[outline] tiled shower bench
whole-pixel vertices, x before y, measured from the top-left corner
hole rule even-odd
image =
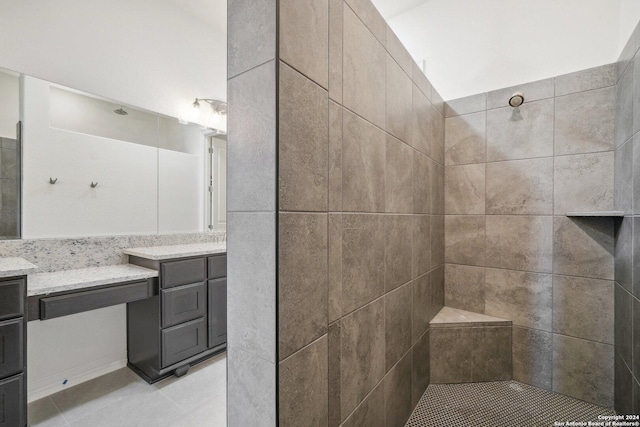
[[[430,323],[430,368],[431,382],[437,384],[479,382],[508,380],[512,379],[512,358],[511,353],[512,321],[444,306]]]

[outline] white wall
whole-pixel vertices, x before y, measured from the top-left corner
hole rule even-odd
[[[390,25],[417,61],[426,60],[426,74],[444,99],[452,99],[563,74],[616,61],[620,50],[620,30],[621,1],[632,2],[627,0],[429,0],[412,9],[388,19]],[[629,27],[638,18],[637,10],[634,16],[628,15]],[[637,9],[640,2],[636,0],[628,9]],[[374,0],[374,3],[385,3],[392,0]]]
[[[0,66],[9,69],[132,105],[176,117],[184,117],[191,114],[191,104],[195,97],[226,99],[226,34],[184,8],[180,1],[160,0],[2,0],[0,18]]]
[[[618,53],[622,52],[623,49],[636,27],[640,18],[640,0],[620,0],[619,33]]]

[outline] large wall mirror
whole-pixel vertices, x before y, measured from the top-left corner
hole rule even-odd
[[[11,71],[0,70],[0,180],[2,217],[0,224],[0,239],[70,237],[107,235],[188,233],[222,230],[226,227],[226,137],[224,132],[110,100]]]

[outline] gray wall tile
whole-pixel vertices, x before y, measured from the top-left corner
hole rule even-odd
[[[482,93],[480,94],[473,95],[448,101],[445,103],[444,114],[446,118],[486,110],[487,102],[487,93]]]
[[[555,141],[554,150],[556,155],[584,153],[591,152],[612,150],[614,146],[615,106],[615,87],[606,88],[559,97],[555,101]]]
[[[632,62],[620,79],[616,87],[616,104],[615,127],[615,145],[618,147],[632,136],[634,124],[634,102],[633,98],[634,80],[634,66]]]
[[[276,371],[274,362],[270,362],[235,348],[230,342],[227,352],[227,421],[229,426],[245,426],[270,427],[277,425],[276,412]]]
[[[637,133],[640,129],[640,101],[638,98],[640,95],[640,55],[636,55],[632,66],[628,70],[629,73],[633,72],[633,101],[632,106],[633,110],[632,114],[633,118],[633,133]],[[622,101],[624,106],[628,107],[629,105],[627,100],[624,97]],[[627,131],[628,130],[625,126],[624,130]],[[629,89],[628,85],[626,89]],[[626,114],[624,117],[626,118]],[[627,124],[625,121],[625,125]]]
[[[227,5],[228,11],[228,39],[227,43],[228,49],[228,77],[230,78],[266,62],[275,59],[276,51],[276,0],[230,0]]]
[[[444,167],[440,164],[432,161],[430,170],[431,176],[430,180],[431,186],[431,214],[440,215],[445,214],[445,201],[444,178]]]
[[[635,171],[633,175],[633,196],[634,206],[633,210],[635,215],[640,215],[640,134],[636,134],[633,139],[633,145],[634,143],[633,152],[633,170]]]
[[[429,125],[429,117],[433,108],[425,95],[424,95],[414,83],[412,93],[412,108],[410,113],[409,128],[407,132],[408,143],[414,148],[424,154],[430,156],[432,143],[430,139],[432,135],[432,131]]]
[[[430,230],[431,226],[430,215],[415,215],[412,217],[413,223],[413,243],[412,254],[413,258],[412,269],[413,272],[412,277],[414,278],[429,271],[431,267],[431,234]]]
[[[614,63],[575,72],[559,76],[555,78],[555,96],[561,96],[579,92],[597,89],[616,85],[616,67]]]
[[[633,61],[635,53],[637,49],[637,41],[633,34],[627,41],[616,63],[616,78],[619,80],[624,72],[627,68]]]
[[[412,379],[411,402],[411,406],[415,407],[427,388],[430,382],[430,365],[429,361],[430,357],[429,336],[429,331],[421,336],[412,349]]]
[[[640,376],[640,300],[633,298],[633,305],[632,309],[633,313],[632,319],[633,325],[632,329],[633,343],[633,347],[632,351],[633,355],[633,362],[631,368],[636,376]]]
[[[547,331],[551,331],[552,305],[553,298],[552,285],[552,276],[548,274],[531,273],[509,270],[494,269],[488,268],[486,272],[485,299],[485,313],[489,315],[512,320],[514,325]]]
[[[445,165],[454,165],[476,163],[481,163],[485,161],[486,149],[486,142],[485,138],[486,126],[486,111],[454,117],[445,119]]]
[[[386,86],[385,130],[402,141],[407,142],[409,138],[409,127],[412,113],[413,103],[413,86],[410,78],[389,54],[386,54]]]
[[[634,222],[634,217],[625,217],[616,222],[615,255],[615,263],[614,267],[615,275],[615,281],[625,288],[631,293],[633,293],[633,256],[634,252],[633,243],[633,236],[634,232],[633,228]],[[640,251],[640,248],[635,249]]]
[[[615,345],[616,351],[629,366],[633,366],[632,360],[633,354],[633,302],[634,298],[626,291],[617,284],[615,287]]]
[[[409,53],[392,29],[387,25],[386,44],[387,50],[392,57],[410,78],[412,77],[414,61]]]
[[[571,336],[609,344],[614,344],[614,284],[610,281],[564,276],[554,276],[553,283],[553,332]]]
[[[485,214],[485,164],[472,165],[448,166],[445,169],[445,214]]]
[[[374,302],[347,316],[342,319],[342,349],[341,370],[342,376],[341,399],[342,397],[341,408],[343,419],[349,415],[383,377],[385,373],[385,339],[384,316],[384,299],[379,299]]]
[[[636,298],[640,298],[640,255],[640,234],[640,217],[634,217],[633,238],[633,249],[637,255],[633,257],[633,293]]]
[[[228,282],[228,345],[268,361],[276,362],[276,249],[276,220],[275,213],[243,213],[229,212],[227,230],[230,237],[227,244]]]
[[[343,427],[359,427],[363,426],[380,427],[385,427],[385,403],[384,384],[381,382],[366,398],[344,422]]]
[[[413,67],[412,78],[414,82],[422,93],[431,101],[432,86],[430,82],[420,67],[414,61]]]
[[[413,217],[406,215],[386,215],[384,219],[385,235],[384,239],[385,247],[384,246],[385,260],[384,266],[385,272],[385,293],[411,280],[412,276],[412,246],[413,230]]]
[[[485,313],[485,271],[484,267],[479,267],[451,264],[445,264],[445,306],[480,313]]]
[[[392,136],[386,135],[385,176],[385,208],[386,212],[408,213],[413,213],[413,198],[414,194],[413,187],[413,174],[414,152],[410,147]],[[417,185],[424,185],[424,183],[420,183]]]
[[[328,333],[328,427],[339,427],[342,421],[341,404],[341,322],[339,321],[329,325]]]
[[[278,283],[279,305],[278,309],[279,317],[279,358],[283,360],[306,345],[327,333],[328,275],[328,239],[327,232],[328,222],[327,214],[279,213],[279,246]]]
[[[271,211],[275,210],[276,191],[276,100],[275,62],[272,61],[228,81],[229,106],[228,132],[229,136],[228,153],[228,194],[227,207],[228,211]]]
[[[442,308],[445,302],[445,284],[444,265],[443,265],[435,269],[430,272],[431,298],[431,303],[430,318],[433,319]]]
[[[385,199],[385,145],[386,137],[384,132],[358,117],[345,110],[343,116],[343,143],[342,156],[343,162],[342,177],[343,209],[347,211],[368,212],[383,212]]]
[[[328,129],[329,142],[328,163],[329,161],[328,180],[328,207],[329,211],[342,211],[342,170],[343,122],[343,110],[341,106],[331,101],[329,103],[329,131]]]
[[[343,25],[344,5],[343,0],[329,0],[329,98],[339,103],[342,103],[343,77]]]
[[[609,407],[613,406],[613,385],[614,355],[613,346],[605,344],[554,334],[553,339],[553,391],[603,406]]]
[[[615,397],[614,408],[618,414],[633,414],[633,386],[634,380],[633,376],[624,362],[620,357],[618,353],[615,356],[615,388],[614,393]]]
[[[549,332],[513,326],[513,348],[512,352],[513,366],[513,376],[515,380],[539,387],[549,390],[552,388],[552,366],[553,360],[552,341],[552,334]]]
[[[411,414],[412,408],[412,398],[411,394],[412,378],[412,355],[409,351],[388,373],[384,378],[385,410],[386,427],[403,427]]]
[[[413,344],[416,344],[422,335],[428,330],[431,319],[431,293],[430,274],[424,274],[413,281],[411,285],[413,289],[412,306],[412,318]]]
[[[431,215],[431,266],[432,268],[443,264],[445,257],[445,217],[442,215]]]
[[[343,215],[342,252],[342,296],[343,316],[380,296],[384,293],[384,243],[384,222],[382,216],[372,215],[356,214],[352,215]]]
[[[390,370],[410,348],[412,344],[412,311],[407,308],[412,306],[412,300],[413,288],[412,284],[406,284],[384,296],[385,315],[385,349],[386,371]]]
[[[385,87],[386,63],[386,50],[349,7],[344,9],[343,66],[343,102],[345,107],[353,111],[380,127],[385,127],[385,91],[380,89]],[[370,3],[363,0],[351,0],[360,3]],[[386,23],[384,29],[386,35]]]
[[[632,214],[633,210],[633,179],[634,143],[635,137],[633,140],[629,140],[615,151],[614,160],[614,206],[615,210],[622,211],[628,214]]]
[[[279,194],[281,210],[319,211],[327,211],[328,190],[328,96],[325,90],[282,62],[280,66],[279,123]]]
[[[433,174],[432,169],[436,168],[434,162],[426,156],[414,150],[413,151],[413,205],[414,213],[431,213],[432,182],[431,179]]]
[[[350,7],[379,41],[382,45],[386,47],[387,25],[384,19],[370,0],[345,0],[346,4]]]
[[[554,79],[552,78],[542,80],[509,87],[492,91],[487,94],[487,109],[501,108],[509,106],[508,102],[514,92],[519,92],[523,93],[525,99],[525,103],[554,97]]]
[[[343,215],[339,213],[334,215],[333,213],[328,216],[329,225],[328,232],[328,322],[330,323],[335,321],[342,317],[343,295],[342,287],[343,285],[342,268],[343,256],[342,252],[343,248],[343,243],[342,239],[343,233]]]
[[[436,104],[432,104],[431,108],[429,108],[429,113],[427,116],[427,136],[431,144],[430,149],[430,157],[440,164],[444,164],[444,147],[445,127],[444,118],[440,112],[436,109]]]
[[[551,272],[552,268],[553,240],[553,222],[551,217],[533,216],[486,216],[486,266],[490,267],[537,272]]]
[[[554,185],[554,214],[563,215],[568,212],[583,211],[605,211],[613,209],[614,167],[614,152],[598,153],[556,157],[555,162]]]
[[[485,217],[476,215],[470,216],[446,215],[445,220],[445,262],[449,263],[481,266],[485,266],[485,255],[486,251],[485,244]]]
[[[298,426],[306,424],[317,425],[327,425],[328,421],[328,352],[327,335],[323,337],[279,363],[279,426]]]
[[[431,383],[439,384],[442,383],[463,383],[472,381],[473,361],[473,356],[472,351],[474,343],[473,341],[472,328],[434,328],[430,330],[430,369]]]
[[[329,9],[328,0],[317,0],[306,2],[302,2],[295,0],[280,0],[279,3],[280,59],[284,61],[326,89],[328,88],[328,42]]]
[[[557,274],[613,280],[614,276],[614,238],[613,221],[609,219],[573,219],[561,217],[554,217],[554,261],[553,272]]]
[[[553,158],[522,160],[491,163],[486,164],[486,214],[514,214],[549,215],[553,213]]]
[[[521,119],[517,120],[513,117],[514,111],[512,107],[501,108],[487,111],[487,129],[486,133],[487,143],[487,161],[493,161],[544,157],[553,156],[553,133],[554,99],[547,99],[523,104],[519,109]]]

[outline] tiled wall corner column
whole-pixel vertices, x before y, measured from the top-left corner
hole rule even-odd
[[[277,202],[276,198],[277,170],[277,124],[276,111],[277,95],[276,26],[277,0],[228,0],[228,7],[228,187],[228,245],[228,347],[227,351],[228,371],[227,418],[230,427],[253,426],[273,427],[277,425],[277,350],[276,346],[277,256]]]
[[[512,354],[514,379],[605,406],[613,405],[614,219],[579,219],[566,217],[566,212],[612,210],[614,203],[614,134],[616,93],[615,64],[600,67],[447,102],[445,125],[445,301],[448,306],[513,320]],[[509,97],[516,91],[524,93],[525,102],[518,111],[508,106]],[[578,366],[590,366],[585,371]]]
[[[615,247],[615,410],[621,414],[640,414],[640,131],[640,55],[638,51],[640,39],[640,25],[634,32],[624,48],[616,65],[617,86],[615,134],[615,209],[624,212],[624,217],[617,223]]]
[[[442,100],[369,0],[279,0],[278,186],[279,194],[278,229],[278,357],[279,426],[321,425],[330,427],[372,425],[403,426],[429,383],[429,322],[443,304],[444,286],[444,121]]]

